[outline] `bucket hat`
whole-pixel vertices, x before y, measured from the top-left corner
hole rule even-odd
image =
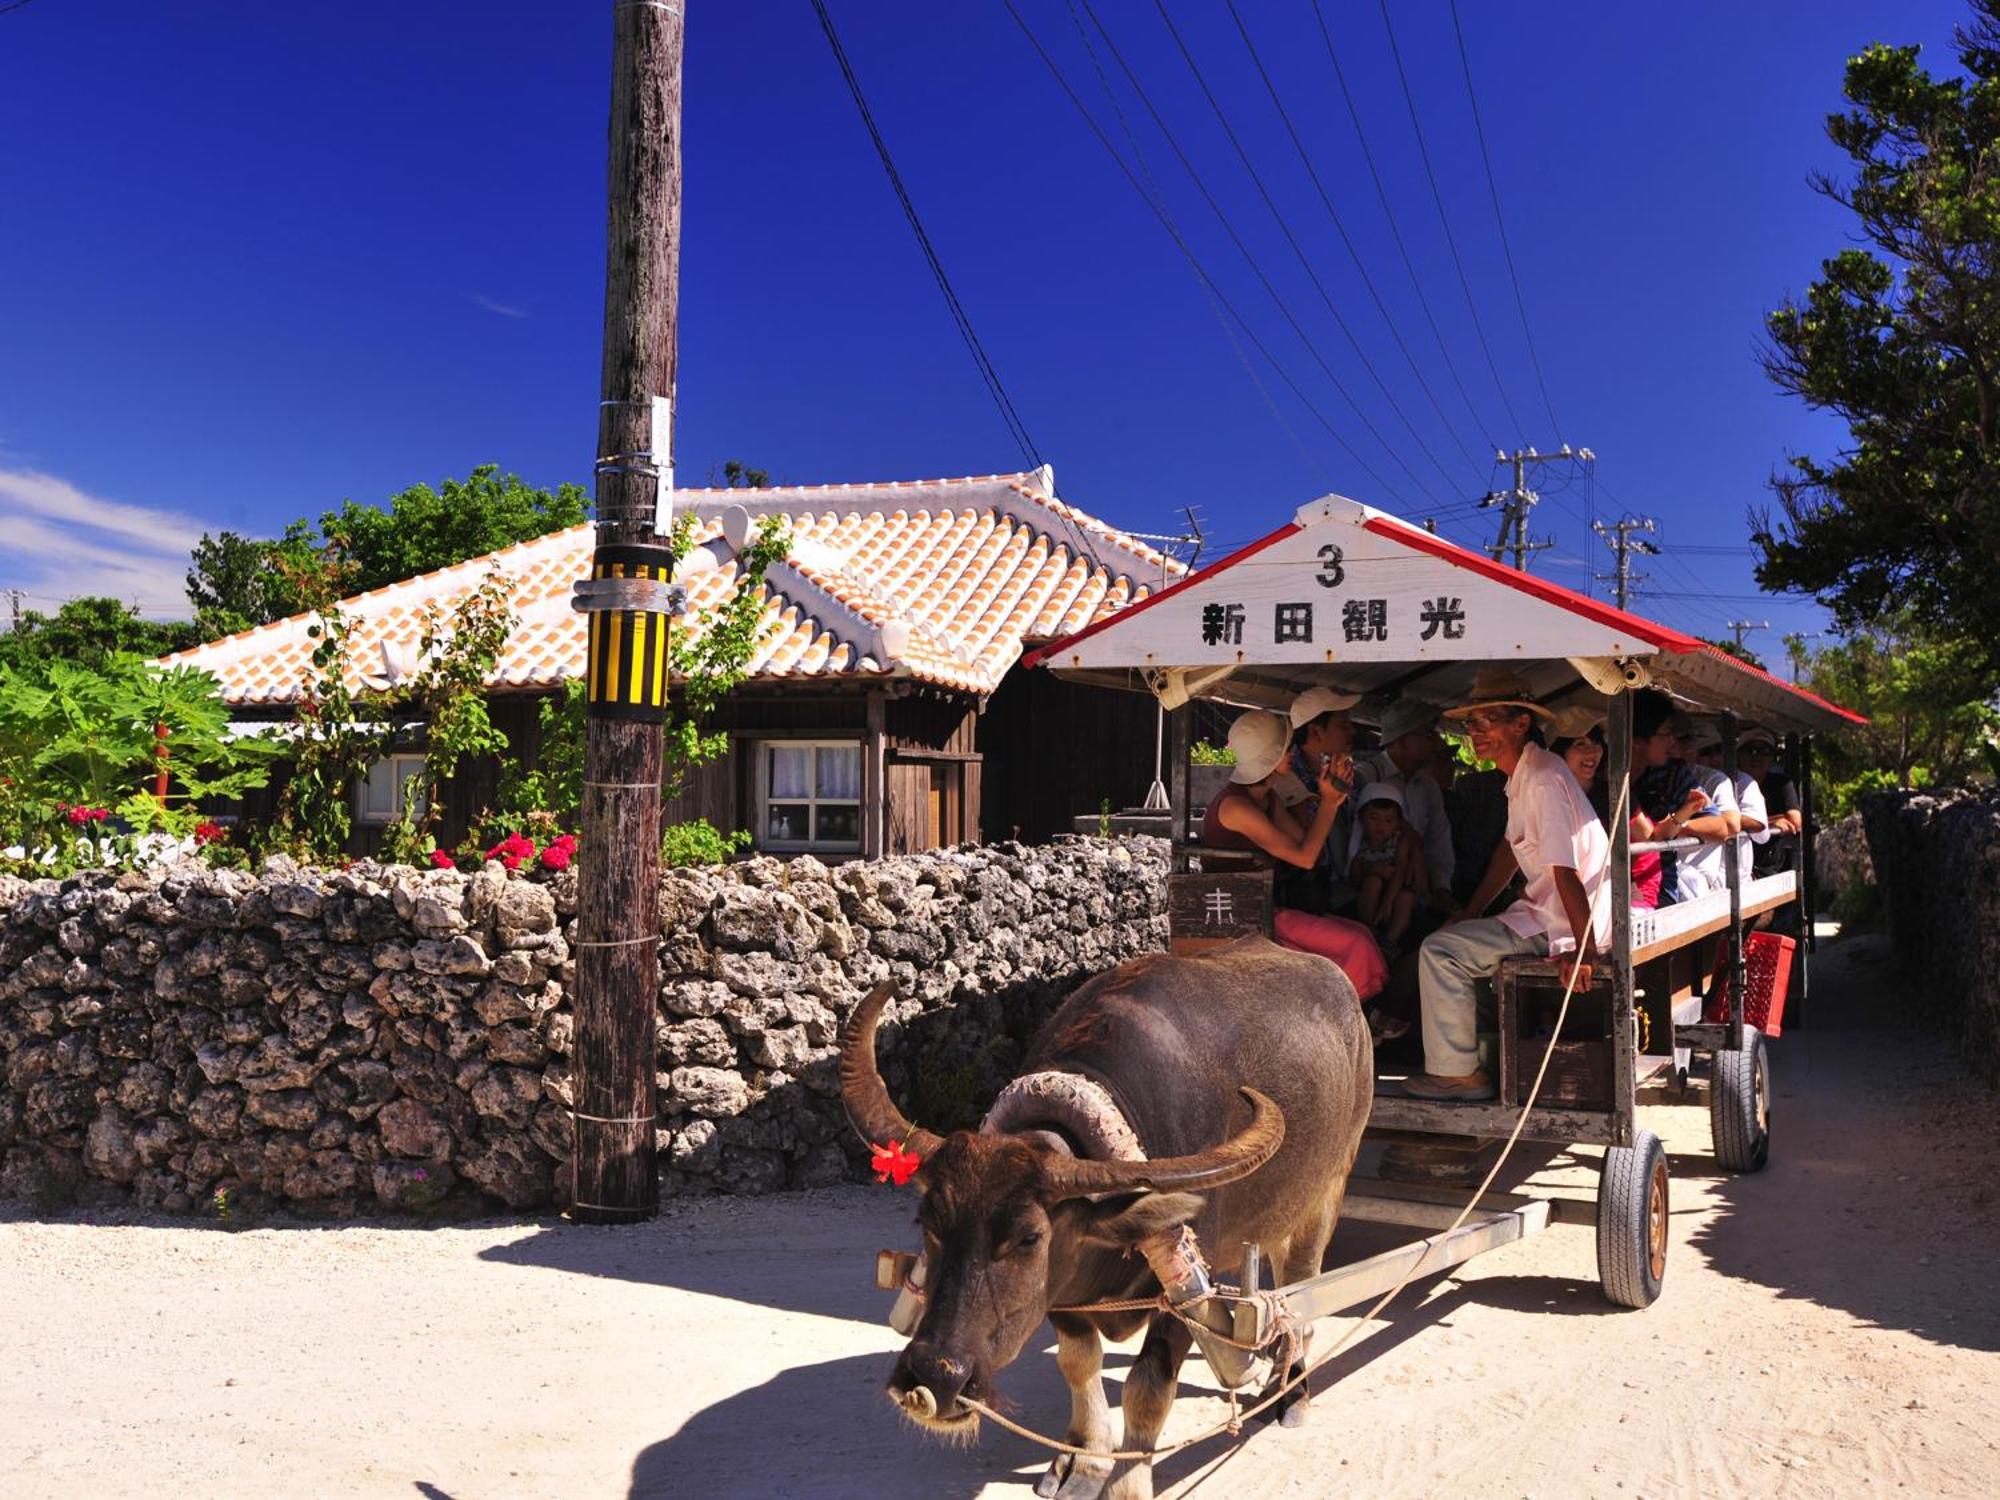
[[[1237,760],[1229,780],[1247,786],[1264,780],[1284,761],[1289,747],[1289,731],[1283,718],[1273,712],[1251,711],[1240,715],[1230,726],[1226,741]]]

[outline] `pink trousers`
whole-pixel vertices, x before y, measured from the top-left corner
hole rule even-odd
[[[1274,920],[1275,939],[1281,946],[1327,958],[1346,974],[1363,1003],[1378,994],[1387,984],[1388,968],[1371,930],[1361,923],[1339,917],[1316,915],[1288,908],[1278,908]]]

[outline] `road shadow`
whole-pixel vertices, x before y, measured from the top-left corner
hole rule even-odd
[[[2000,1352],[2000,1094],[1973,1076],[1942,1040],[1920,1028],[1897,996],[1905,983],[1882,939],[1864,935],[1823,944],[1815,962],[1812,1026],[1772,1041],[1772,1150],[1768,1167],[1754,1174],[1728,1174],[1703,1157],[1672,1166],[1677,1175],[1704,1176],[1719,1210],[1686,1241],[1721,1273],[1768,1286],[1779,1296],[1843,1311],[1873,1327],[1906,1332],[1940,1345]]]

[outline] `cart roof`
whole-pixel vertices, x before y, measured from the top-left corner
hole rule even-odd
[[[1172,707],[1196,695],[1245,705],[1281,707],[1305,687],[1327,685],[1388,700],[1407,695],[1445,707],[1464,699],[1477,666],[1504,661],[1527,679],[1543,702],[1592,701],[1624,685],[1657,685],[1697,708],[1729,711],[1775,731],[1817,731],[1867,721],[1691,636],[1514,569],[1345,497],[1330,495],[1299,509],[1292,523],[1128,609],[1032,652],[1025,660],[1072,679],[1155,692]]]

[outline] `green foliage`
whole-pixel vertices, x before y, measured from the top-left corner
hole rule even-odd
[[[1821,737],[1827,783],[1837,789],[1869,773],[1878,773],[1892,786],[1915,785],[1918,770],[1944,783],[1956,782],[1983,768],[1984,750],[2000,728],[2000,717],[1988,695],[1988,646],[1927,630],[1908,614],[1896,612],[1874,627],[1852,629],[1821,650],[1807,652],[1800,637],[1787,638],[1796,677],[1811,691],[1869,717],[1868,725]]]
[[[740,489],[765,489],[770,487],[771,479],[768,471],[748,466],[736,459],[729,459],[723,464],[721,488]],[[709,482],[714,486],[715,474],[712,467],[709,471]]]
[[[309,566],[320,545],[309,522],[295,521],[277,541],[254,540],[227,530],[213,537],[205,533],[194,549],[186,579],[187,595],[196,612],[196,623],[201,640],[212,640],[301,613],[310,606],[301,598],[292,581],[300,569]]]
[[[661,843],[661,863],[664,868],[675,868],[720,865],[753,842],[748,831],[721,832],[705,819],[688,821],[663,828]]]
[[[1232,766],[1236,764],[1236,754],[1225,745],[1218,745],[1204,741],[1197,741],[1190,747],[1189,758],[1191,764],[1207,766]]]
[[[382,852],[390,859],[414,863],[427,857],[435,847],[434,830],[442,813],[445,787],[465,757],[507,752],[507,738],[491,721],[485,687],[515,622],[508,604],[512,583],[498,567],[489,570],[478,589],[462,597],[447,615],[434,604],[426,604],[418,675],[395,695],[398,711],[420,717],[426,725],[425,762],[400,817],[387,828]]]
[[[294,521],[275,542],[250,539],[228,532],[201,538],[186,582],[204,640],[318,608],[315,589],[298,587],[294,580],[302,573],[337,564],[345,578],[342,595],[375,589],[587,521],[589,499],[580,487],[566,483],[552,491],[528,485],[512,474],[500,475],[497,465],[482,465],[463,481],[447,478],[437,490],[420,483],[391,497],[386,509],[345,500],[340,509],[324,512],[317,527],[305,520]]]
[[[677,630],[670,633],[669,666],[675,685],[665,729],[663,793],[668,799],[682,794],[689,772],[727,752],[728,735],[704,730],[719,702],[743,682],[763,629],[763,579],[769,566],[785,557],[790,543],[783,516],[767,517],[737,556],[737,584],[730,598],[706,617],[699,633]],[[693,545],[693,518],[685,513],[676,522],[669,539],[676,567]]]
[[[24,610],[16,627],[0,635],[0,674],[29,670],[56,660],[95,670],[114,656],[158,657],[193,646],[202,639],[195,625],[185,621],[152,621],[141,618],[134,609],[110,597],[90,596],[67,601],[53,615]]]
[[[539,707],[537,746],[534,756],[510,758],[503,768],[490,817],[498,824],[512,828],[537,815],[549,816],[560,829],[578,827],[586,734],[586,682],[575,677],[543,701]]]
[[[193,831],[200,799],[233,797],[265,784],[275,750],[267,742],[226,736],[227,713],[216,678],[190,667],[163,668],[135,656],[113,655],[92,669],[59,660],[11,670],[0,677],[0,844],[20,843],[38,869],[57,871],[131,854],[132,835],[157,832],[183,836]],[[153,793],[160,772],[169,776],[165,805]],[[111,817],[73,817],[71,809],[114,813]]]
[[[348,576],[338,560],[317,556],[287,567],[289,583],[317,617],[306,633],[317,643],[310,658],[311,672],[298,700],[291,772],[279,802],[271,840],[275,846],[311,860],[333,861],[343,857],[352,828],[351,789],[382,751],[387,733],[378,696],[349,687],[349,647],[355,625],[337,606]]]
[[[1860,245],[1838,251],[1801,301],[1788,302],[1769,317],[1765,371],[1781,389],[1846,421],[1850,442],[1831,461],[1799,456],[1774,483],[1782,515],[1753,515],[1763,585],[1814,592],[1849,630],[1899,615],[1935,637],[1961,637],[1981,664],[1985,698],[2000,676],[2000,478],[1995,446],[2000,440],[2000,0],[1974,0],[1972,20],[1956,36],[1963,77],[1935,78],[1918,65],[1918,48],[1873,45],[1848,62],[1844,90],[1852,108],[1827,120],[1828,136],[1853,164],[1851,181],[1815,176],[1814,188],[1848,211]]]
[[[1829,915],[1842,926],[1844,933],[1874,925],[1881,912],[1881,899],[1879,887],[1873,882],[1857,880],[1849,884],[1836,894],[1829,908]]]

